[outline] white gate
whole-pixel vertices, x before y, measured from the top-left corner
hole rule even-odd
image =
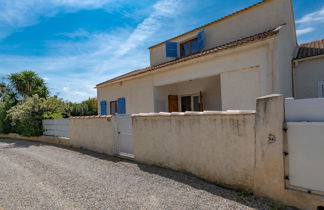
[[[287,149],[286,157],[288,169],[286,167],[288,187],[289,188],[314,194],[324,195],[324,163],[323,165],[324,157],[324,98],[304,99],[300,99],[296,100],[291,98],[285,100],[285,120],[287,124]]]
[[[132,126],[132,119],[130,115],[119,115],[115,116],[117,128],[118,151],[118,154],[124,156],[130,157],[132,158],[134,157],[133,152],[133,145]]]
[[[44,130],[43,135],[47,136],[64,137],[69,137],[69,119],[67,118],[63,118],[65,119],[50,119],[42,120],[43,128]]]

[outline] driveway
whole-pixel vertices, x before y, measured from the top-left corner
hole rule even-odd
[[[0,209],[121,209],[249,209],[272,209],[272,203],[267,201],[216,186],[189,175],[165,169],[140,164],[113,157],[109,157],[95,153],[41,143],[0,139]]]

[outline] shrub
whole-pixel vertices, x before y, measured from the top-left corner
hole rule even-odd
[[[10,119],[12,125],[17,133],[21,135],[28,136],[39,136],[43,134],[42,121],[44,119],[49,119],[62,118],[64,114],[67,114],[68,107],[64,102],[60,100],[55,97],[52,97],[47,99],[43,98],[39,98],[37,94],[32,97],[28,97],[24,100],[20,102],[15,106],[13,107],[7,112]]]

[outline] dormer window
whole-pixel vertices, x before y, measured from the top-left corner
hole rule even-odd
[[[205,46],[204,35],[204,29],[200,31],[199,30],[197,37],[196,37],[193,39],[180,43],[167,41],[165,44],[166,53],[166,57],[168,57],[177,58],[180,52],[180,57],[185,57],[203,50],[204,46]],[[179,52],[178,54],[178,47],[180,47]]]
[[[198,38],[193,38],[195,39],[192,39],[188,41],[181,43],[180,44],[180,56],[182,57],[190,55],[195,53],[199,51],[198,44]]]

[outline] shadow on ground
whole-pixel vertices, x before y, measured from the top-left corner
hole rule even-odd
[[[34,146],[42,146],[47,145],[63,149],[81,153],[84,155],[86,155],[100,159],[116,163],[121,162],[125,162],[137,165],[139,169],[147,173],[158,175],[192,187],[196,189],[205,191],[217,196],[237,202],[249,207],[257,209],[286,209],[294,210],[295,208],[285,206],[278,204],[280,203],[273,202],[254,196],[250,193],[242,191],[237,191],[227,188],[223,186],[218,186],[214,184],[189,174],[155,166],[148,165],[125,159],[113,156],[110,156],[82,149],[75,148],[62,146],[49,143],[37,142],[26,141],[17,139],[0,139],[0,143],[6,143],[7,145],[0,147],[0,149],[22,148],[26,148]],[[259,207],[263,206],[262,208]]]

